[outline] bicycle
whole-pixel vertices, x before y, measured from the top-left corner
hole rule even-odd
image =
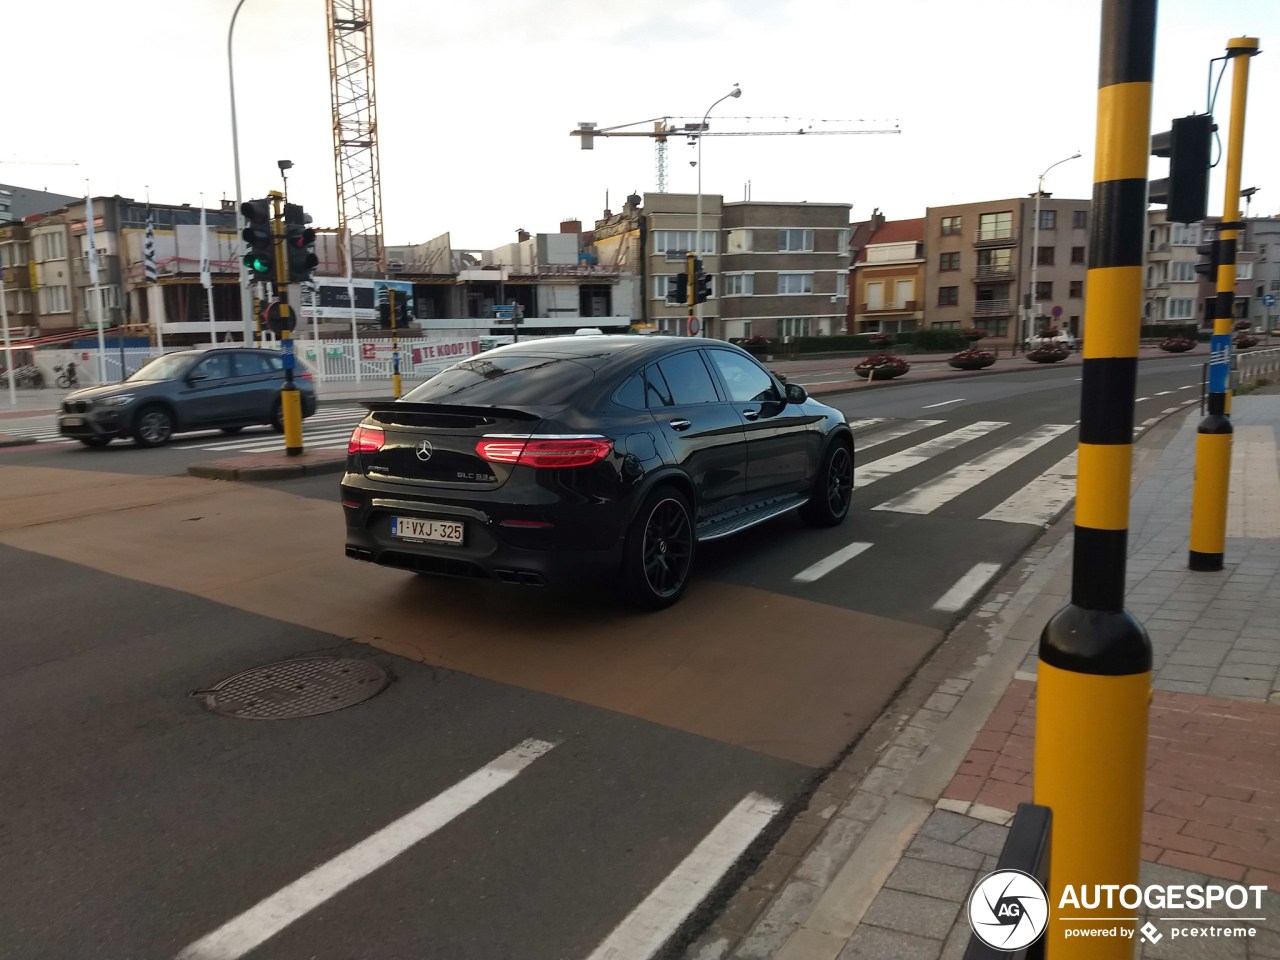
[[[76,369],[74,363],[70,363],[64,371],[63,366],[55,366],[54,370],[57,375],[55,382],[55,386],[62,389],[74,389],[80,386]]]

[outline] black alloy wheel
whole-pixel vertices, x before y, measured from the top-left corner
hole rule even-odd
[[[274,432],[284,434],[284,420],[282,400],[277,400],[273,409],[270,422],[270,426]]]
[[[138,446],[147,447],[154,447],[163,445],[169,441],[173,434],[174,424],[172,414],[163,406],[153,405],[144,408],[138,412],[133,429],[133,437]]]
[[[685,498],[673,488],[663,486],[648,496],[637,515],[627,539],[625,573],[627,590],[634,602],[643,607],[657,609],[674,604],[684,592],[690,578],[695,550],[695,540],[691,511]]]
[[[830,447],[814,480],[809,502],[799,511],[802,519],[814,526],[825,527],[836,526],[843,522],[849,511],[853,486],[853,453],[845,442],[837,440]]]

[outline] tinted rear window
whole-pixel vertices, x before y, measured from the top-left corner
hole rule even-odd
[[[483,355],[451,366],[405,395],[404,400],[418,402],[436,402],[500,406],[523,404],[553,405],[567,403],[576,392],[591,382],[595,373],[586,365],[564,358],[503,355],[487,357]]]
[[[717,402],[718,398],[715,387],[698,351],[687,351],[659,360],[658,365],[671,392],[675,405],[682,405]]]

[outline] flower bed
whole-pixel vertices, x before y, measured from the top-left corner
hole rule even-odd
[[[974,344],[987,336],[987,332],[977,328],[967,328],[959,331],[959,335]]]
[[[1256,346],[1259,342],[1258,338],[1248,335],[1238,334],[1234,339],[1234,344],[1237,349],[1248,349]]]
[[[1025,354],[1025,359],[1039,363],[1048,363],[1057,362],[1065,359],[1071,354],[1067,347],[1054,344],[1045,344],[1036,347]]]
[[[881,380],[892,379],[909,371],[911,365],[901,358],[890,354],[879,354],[864,359],[854,367],[855,374],[864,379]]]
[[[992,365],[997,361],[993,353],[975,348],[970,348],[954,355],[948,360],[948,364],[954,368],[964,370],[978,370]]]
[[[1236,320],[1233,326],[1233,329],[1239,332],[1251,330],[1251,321],[1246,319]]]
[[[877,333],[869,335],[869,344],[874,349],[884,349],[895,344],[896,341],[894,335],[886,334]]]
[[[1195,348],[1196,342],[1190,339],[1183,337],[1170,337],[1161,342],[1159,346],[1163,351],[1174,353],[1180,353],[1189,351]]]

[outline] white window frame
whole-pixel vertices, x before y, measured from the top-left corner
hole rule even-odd
[[[777,322],[780,337],[807,337],[811,335],[810,330],[811,317],[799,317],[797,318],[781,318]]]
[[[1195,306],[1195,298],[1171,298],[1166,298],[1166,320],[1194,320]]]
[[[895,279],[894,284],[894,299],[893,306],[897,309],[905,309],[906,304],[915,300],[915,283],[914,279]],[[899,293],[903,284],[910,284],[910,296],[904,299],[899,298]]]
[[[843,298],[848,296],[848,274],[842,271],[837,273],[836,290],[835,296]]]
[[[59,285],[46,285],[39,288],[39,305],[41,315],[47,315],[67,313],[71,311],[69,291],[68,285],[63,284]]]
[[[885,304],[884,297],[884,281],[865,281],[864,298],[864,302],[868,310],[876,310],[883,309]],[[879,292],[878,302],[873,304],[870,290],[874,287],[878,288]]]
[[[724,297],[753,296],[753,280],[754,274],[750,272],[730,273],[724,274]]]
[[[1195,269],[1196,264],[1190,261],[1172,261],[1172,266],[1170,282],[1196,282],[1197,276]]]
[[[1188,224],[1174,223],[1171,227],[1168,243],[1172,246],[1195,246],[1200,243],[1201,227],[1199,223]]]
[[[656,274],[653,276],[654,284],[654,299],[665,301],[672,286],[674,286],[677,274]]]
[[[777,285],[778,295],[785,296],[796,296],[811,295],[813,291],[813,272],[778,272],[777,277]],[[784,278],[805,278],[800,285],[808,288],[796,291],[783,291]]]
[[[23,288],[5,290],[6,300],[6,307],[10,314],[30,314],[32,310],[31,291]]]
[[[1253,272],[1254,261],[1237,261],[1236,268],[1236,281],[1253,279]]]
[[[742,321],[743,329],[743,339],[749,339],[752,335],[752,319],[745,319]]]
[[[726,253],[748,253],[753,252],[753,231],[748,228],[735,228],[727,231],[726,240]]]
[[[681,253],[689,253],[689,247],[685,241],[692,242],[696,231],[679,229],[654,229],[653,234],[653,249],[656,254]],[[716,251],[716,232],[712,230],[702,230],[702,249],[699,255],[714,255]],[[672,245],[672,234],[688,235],[680,237],[680,242]]]
[[[66,253],[65,236],[62,231],[52,231],[39,234],[39,258],[41,263],[52,260],[66,260]]]
[[[799,253],[810,253],[814,251],[814,230],[809,228],[779,228],[778,235],[778,252]],[[793,239],[792,234],[800,234],[799,241],[802,246],[794,247],[790,245]]]

